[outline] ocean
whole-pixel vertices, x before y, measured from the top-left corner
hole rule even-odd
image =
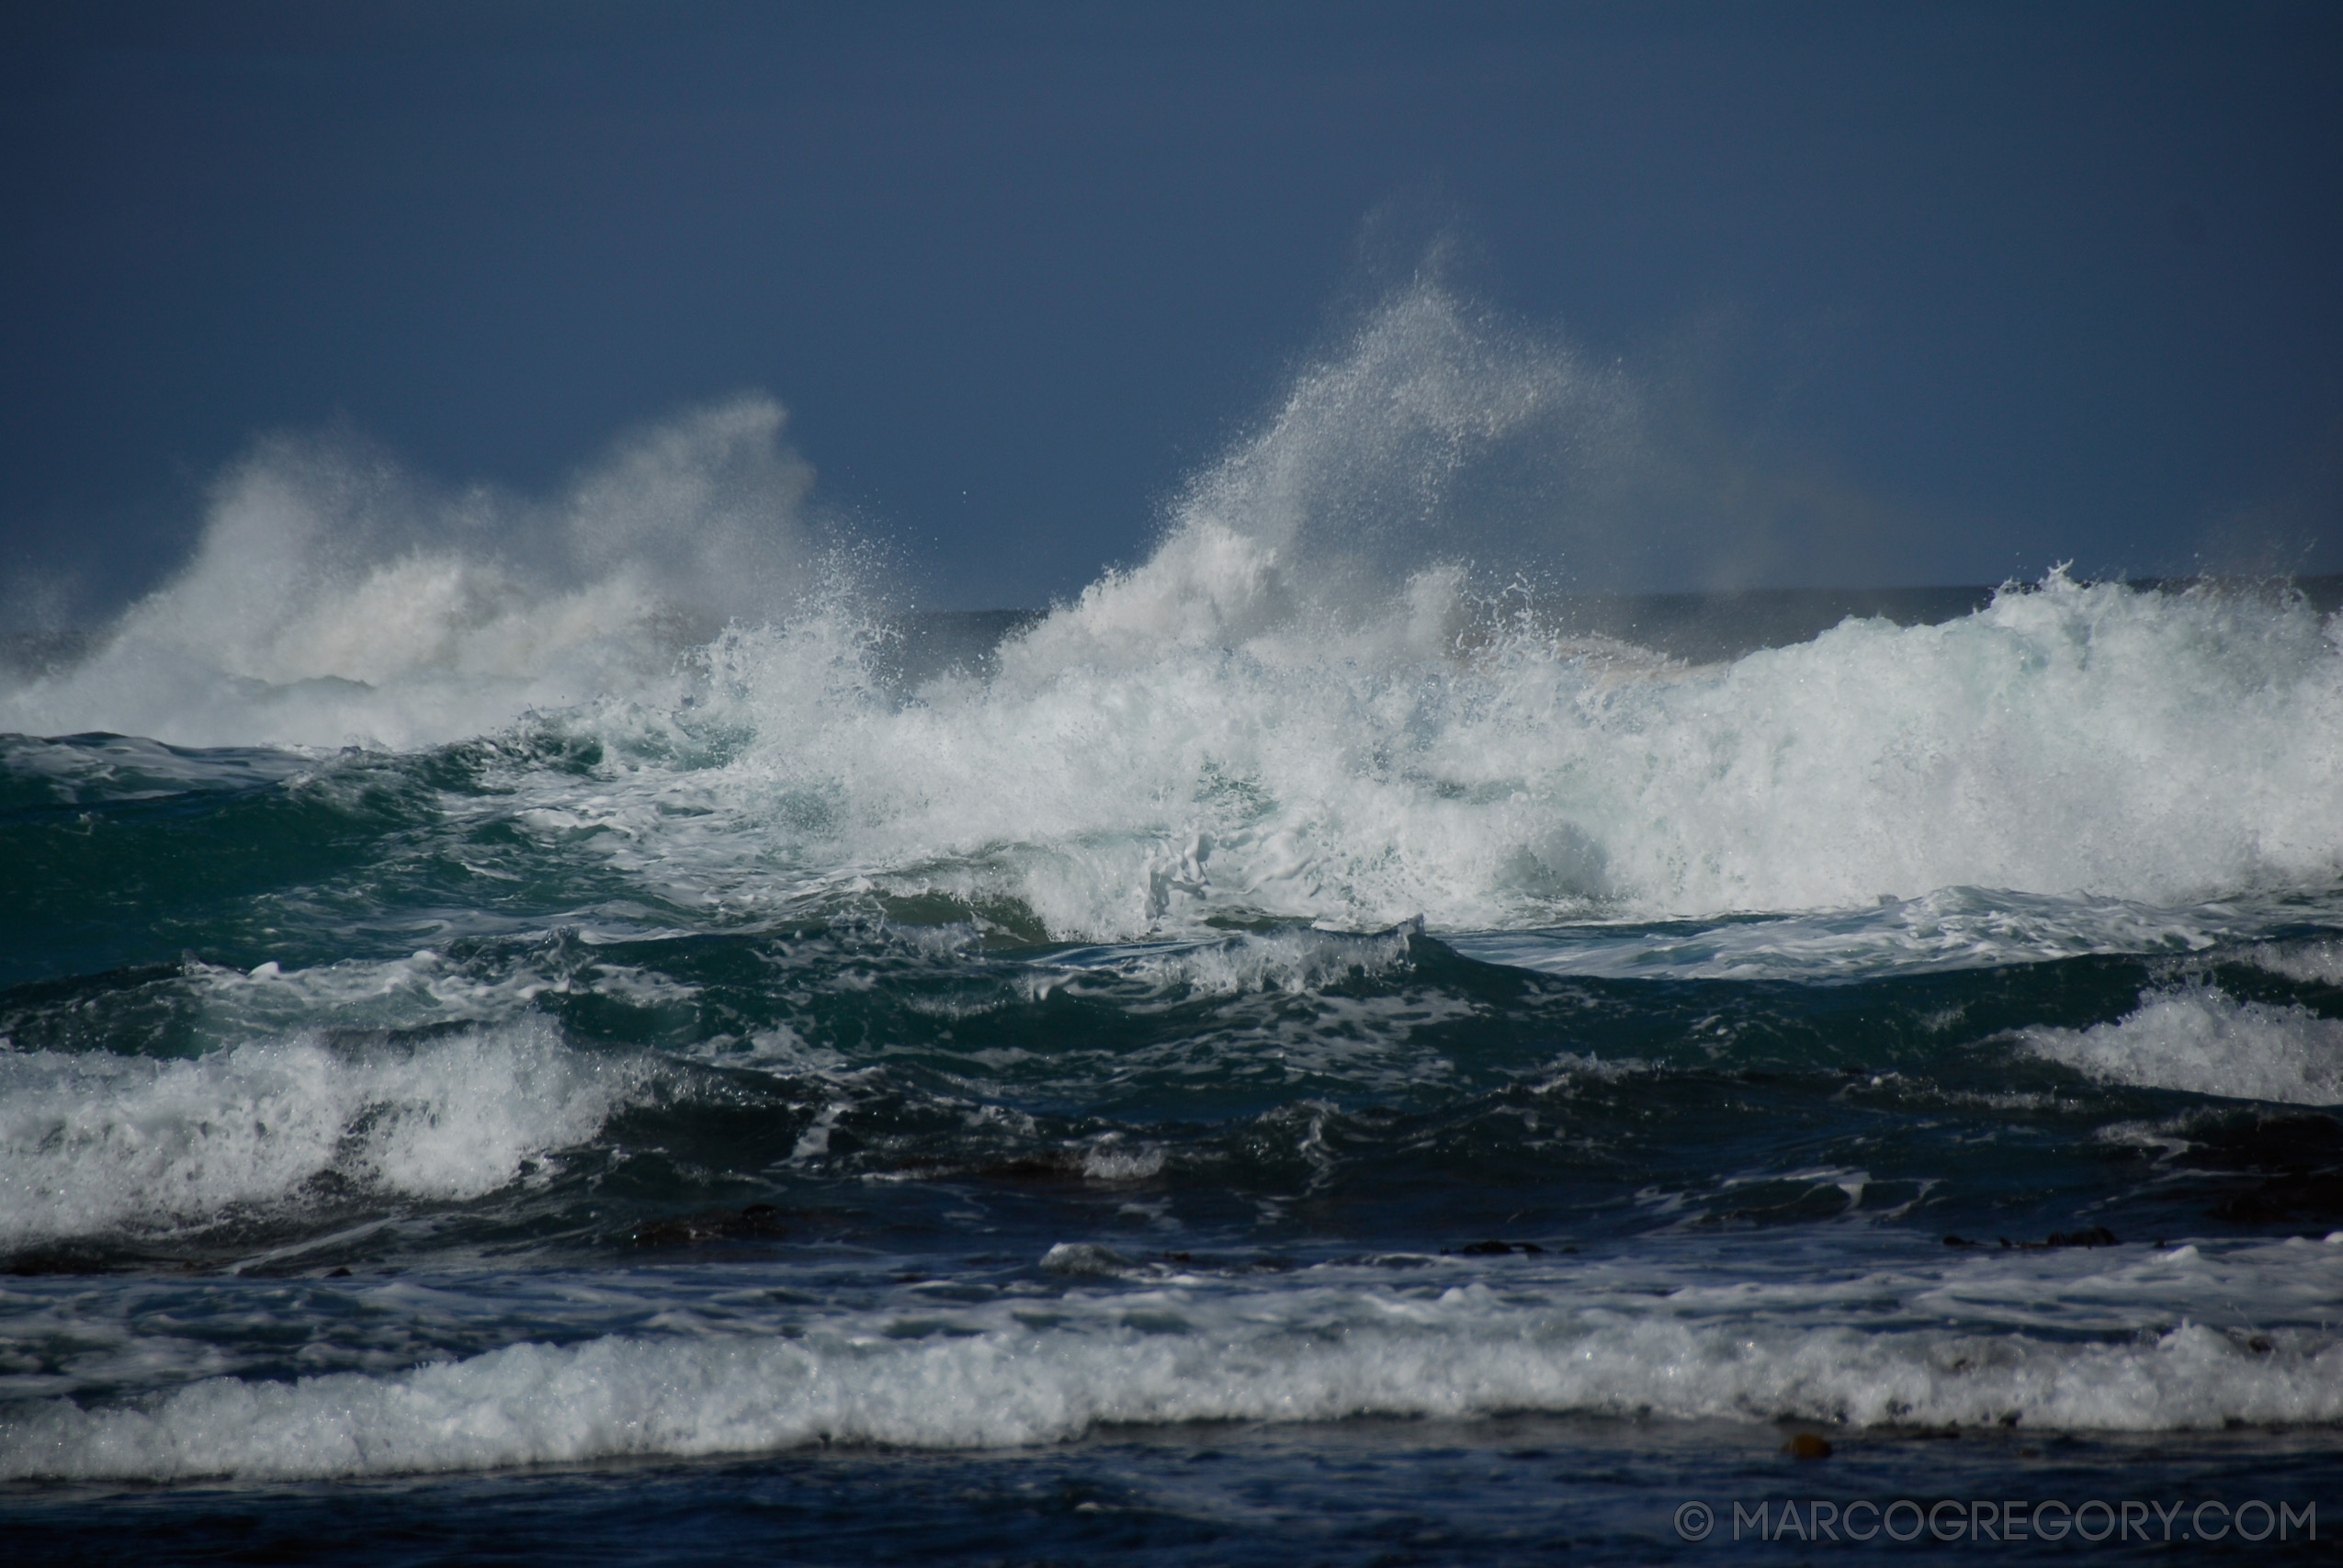
[[[1597,596],[1326,541],[1319,522],[1261,523],[1293,481],[1276,425],[1177,502],[1155,555],[1045,612],[945,615],[894,608],[867,558],[775,525],[805,494],[772,405],[747,399],[646,434],[556,503],[431,493],[332,450],[271,447],[222,484],[195,558],[101,635],[21,649],[0,707],[0,1508],[11,1561],[1488,1562],[2205,1550],[2322,1553],[2343,1523],[2343,652],[2337,584],[2033,581],[1974,591]]]

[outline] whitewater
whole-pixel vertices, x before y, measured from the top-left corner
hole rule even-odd
[[[276,1517],[440,1517],[463,1482],[485,1521],[580,1482],[688,1512],[763,1485],[869,1522],[851,1557],[959,1550],[941,1477],[1073,1556],[1136,1541],[1172,1558],[1285,1551],[1198,1456],[1239,1451],[1321,1554],[1364,1561],[1403,1519],[1454,1561],[1568,1540],[1626,1562],[1684,1547],[1668,1510],[1794,1430],[1826,1433],[1874,1484],[2035,1487],[2045,1450],[2092,1485],[2148,1439],[2208,1495],[2275,1476],[2313,1495],[2343,1397],[2343,628],[2332,584],[2087,581],[2058,569],[1930,614],[1849,611],[1798,631],[1692,642],[1563,576],[1585,525],[1522,500],[1632,442],[1634,388],[1427,286],[1386,303],[1170,502],[1152,553],[1043,612],[955,616],[907,606],[886,553],[830,514],[772,400],[745,394],[635,432],[549,497],[435,485],[350,439],[272,438],[220,479],[190,560],[104,629],[0,676],[0,1500],[62,1552],[102,1488],[153,1483],[155,1540],[187,1527],[203,1483],[244,1485]],[[1595,1453],[1628,1454],[1589,1536],[1480,1462],[1521,1450],[1567,1482]],[[1311,1479],[1346,1452],[1384,1478],[1353,1518]],[[396,1503],[300,1488],[402,1476]]]

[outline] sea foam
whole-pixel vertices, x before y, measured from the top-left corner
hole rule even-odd
[[[2043,1027],[2025,1030],[2020,1038],[2037,1054],[2102,1081],[2236,1098],[2313,1105],[2343,1104],[2343,1021],[2321,1016],[2296,1003],[2282,1007],[2235,999],[2215,987],[2202,986],[2143,993],[2138,1010],[2119,1020],[2078,1031]]]
[[[940,682],[906,705],[805,676],[798,634],[741,635],[720,650],[707,716],[759,736],[716,782],[734,821],[796,863],[834,865],[890,891],[1019,902],[1055,937],[1115,939],[1194,931],[1213,916],[1271,915],[1374,930],[1419,914],[1440,930],[1488,930],[1608,915],[1643,918],[1862,907],[1959,888],[2170,906],[2258,889],[2331,885],[2343,868],[2343,796],[2325,785],[2343,766],[2343,659],[2321,617],[2303,606],[2051,580],[1941,626],[1851,621],[1805,645],[1754,653],[1727,667],[1623,678],[1547,635],[1517,627],[1467,650],[1314,643],[1298,625],[1230,647],[1163,649],[1150,667],[1043,659],[1047,622],[990,683]]]
[[[336,1045],[312,1034],[251,1042],[192,1059],[164,1060],[100,1052],[0,1051],[0,1247],[18,1247],[60,1237],[153,1235],[216,1220],[243,1208],[282,1209],[326,1176],[359,1190],[426,1199],[474,1199],[520,1179],[523,1166],[589,1139],[609,1114],[646,1089],[655,1070],[641,1059],[594,1056],[565,1045],[549,1021],[526,1020],[414,1041]]]
[[[1060,1441],[1115,1424],[1210,1420],[1316,1421],[1366,1416],[1471,1416],[1514,1410],[1769,1421],[2150,1431],[2343,1419],[2343,1349],[2323,1329],[2273,1327],[2253,1341],[2190,1321],[2118,1337],[2023,1331],[1990,1321],[1998,1296],[2022,1313],[2054,1287],[2081,1313],[2168,1308],[2193,1284],[2235,1292],[2259,1271],[2333,1276],[2337,1247],[2295,1242],[2243,1269],[2185,1248],[2069,1267],[2054,1287],[2034,1266],[1984,1260],[1944,1273],[1864,1275],[1836,1290],[1812,1284],[1633,1292],[1553,1279],[1497,1288],[1478,1280],[1410,1291],[1346,1285],[1221,1289],[1183,1278],[1119,1293],[1099,1282],[1120,1260],[1071,1269],[1065,1294],[1046,1300],[830,1317],[781,1333],[716,1330],[724,1314],[665,1314],[690,1332],[610,1335],[563,1346],[525,1342],[394,1373],[334,1372],[287,1381],[207,1378],[128,1404],[19,1403],[0,1418],[0,1477],[133,1478],[344,1476],[771,1450],[821,1441],[979,1449]],[[1952,1327],[1922,1325],[1927,1314],[1979,1320]],[[1877,1322],[1882,1303],[1900,1297],[1898,1323]]]

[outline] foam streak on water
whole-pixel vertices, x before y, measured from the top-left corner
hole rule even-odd
[[[1928,1263],[1826,1284],[1752,1269],[1748,1280],[1720,1284],[1715,1268],[1613,1258],[1563,1269],[1514,1265],[1501,1279],[1426,1258],[1430,1280],[1356,1266],[1323,1268],[1276,1292],[1160,1266],[1115,1281],[1015,1281],[986,1302],[966,1291],[907,1292],[875,1314],[777,1308],[764,1295],[683,1280],[640,1331],[557,1347],[526,1342],[395,1373],[327,1371],[285,1382],[203,1376],[132,1407],[91,1414],[53,1403],[0,1427],[0,1461],[12,1474],[320,1476],[772,1449],[817,1440],[982,1448],[1064,1439],[1104,1423],[1212,1420],[1324,1421],[1364,1415],[1456,1416],[1523,1410],[1767,1419],[1787,1412],[1822,1422],[2167,1430],[2235,1422],[2331,1422],[2343,1416],[2343,1348],[2313,1315],[2343,1282],[2332,1242],[2062,1263]],[[2242,1292],[2269,1306],[2258,1340],[2194,1323],[2103,1337],[2142,1299],[2213,1311]]]

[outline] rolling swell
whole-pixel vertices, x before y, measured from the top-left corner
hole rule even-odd
[[[667,1217],[775,1205],[797,1239],[911,1253],[943,1244],[956,1203],[1002,1204],[1045,1232],[1127,1227],[1176,1197],[1180,1224],[1256,1231],[1254,1245],[1437,1248],[1505,1232],[1583,1242],[1820,1223],[1861,1227],[1925,1221],[1948,1231],[2035,1237],[2086,1212],[2121,1234],[2192,1234],[2227,1209],[2315,1225],[2343,1218],[2327,1189],[2343,1156],[2332,1054],[2270,1089],[2335,998],[2330,982],[2297,982],[2253,959],[2087,957],[1974,972],[1894,974],[1839,985],[1553,976],[1476,963],[1411,929],[1357,938],[1289,928],[1177,947],[986,951],[974,935],[866,922],[683,939],[494,941],[295,973],[191,964],[0,992],[10,1086],[0,1141],[14,1195],[6,1240],[24,1268],[66,1246],[92,1267],[171,1256],[208,1269],[249,1267],[297,1242],[302,1267],[416,1264],[450,1247],[491,1247],[571,1263],[628,1251]],[[2217,1020],[2211,1048],[2119,1055],[2119,1043],[2185,1006]],[[717,1221],[707,1238],[764,1247],[767,1237]]]

